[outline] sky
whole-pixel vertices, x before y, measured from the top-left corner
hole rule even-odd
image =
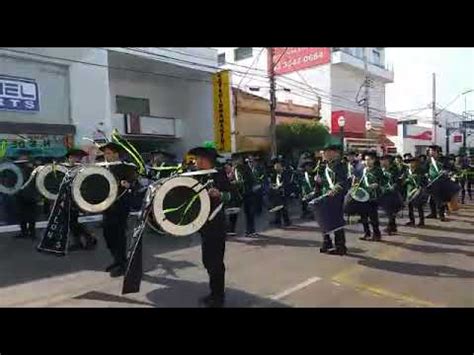
[[[386,85],[386,106],[387,112],[415,109],[427,106],[432,102],[432,73],[436,73],[437,105],[443,108],[463,92],[470,89],[474,89],[474,48],[421,48],[417,47],[407,48],[393,48],[387,47],[385,51],[386,61],[389,67],[393,65],[394,73],[394,83]],[[474,110],[474,91],[457,99],[445,109],[461,114],[464,110],[464,98],[467,98],[467,110]],[[431,111],[428,109],[417,114],[422,117],[431,116]]]

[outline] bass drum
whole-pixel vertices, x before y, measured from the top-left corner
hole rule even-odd
[[[403,198],[401,195],[397,190],[393,189],[388,191],[381,196],[378,200],[378,205],[388,214],[397,213],[404,207]]]
[[[169,178],[157,182],[157,189],[153,201],[153,214],[154,220],[163,232],[172,236],[189,236],[199,231],[204,225],[208,221],[211,209],[210,197],[205,186],[192,176],[205,174],[196,172],[190,176],[182,176]]]
[[[369,203],[370,196],[368,192],[363,188],[359,187],[360,188],[351,188],[347,193],[344,198],[343,204],[344,208],[344,213],[351,215],[359,214],[368,212],[370,208]]]
[[[432,195],[437,201],[445,203],[451,201],[456,194],[461,190],[460,184],[453,182],[448,176],[442,175],[438,178],[430,185],[429,190]]]
[[[20,168],[15,164],[11,162],[4,162],[0,164],[0,193],[6,194],[8,195],[12,195],[16,193],[20,190],[24,183],[24,177],[22,172]]]
[[[324,234],[328,234],[338,230],[344,227],[345,223],[343,211],[344,196],[341,192],[333,196],[324,195],[319,197],[315,199],[310,202],[311,208],[314,212],[315,219],[319,225],[321,229]]]
[[[65,166],[56,164],[47,164],[39,169],[36,178],[36,186],[39,192],[46,198],[50,200],[54,200],[57,198],[60,186],[68,170]]]
[[[82,211],[92,213],[101,213],[110,207],[116,199],[118,194],[118,185],[116,179],[110,169],[103,166],[85,166],[77,169],[72,185],[72,197],[75,202]]]

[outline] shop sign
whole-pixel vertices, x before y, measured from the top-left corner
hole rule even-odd
[[[6,110],[26,112],[40,112],[39,97],[39,89],[38,85],[34,79],[22,78],[5,75],[0,75],[0,110]]]

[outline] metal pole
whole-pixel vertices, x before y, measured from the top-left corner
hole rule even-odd
[[[344,126],[340,126],[340,135],[341,139],[342,151],[342,155],[344,155]]]
[[[433,134],[432,136],[433,142],[431,143],[436,144],[437,128],[436,105],[436,77],[434,72],[432,75],[432,112],[433,130]]]
[[[365,99],[364,105],[365,111],[365,116],[366,122],[370,122],[369,100],[369,96],[368,67],[367,51],[365,50],[368,49],[364,47],[363,50],[364,71],[364,79],[365,95],[364,93]]]
[[[274,51],[272,46],[267,49],[269,58],[268,62],[269,68],[270,92],[270,113],[271,119],[270,124],[271,146],[271,155],[276,158],[277,154],[276,129],[276,89],[274,67],[274,62],[273,64],[274,56]]]
[[[447,125],[447,121],[446,124],[446,157],[449,153],[449,142],[450,144],[449,139],[450,131]]]

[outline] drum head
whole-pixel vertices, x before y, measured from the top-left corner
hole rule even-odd
[[[104,211],[112,205],[117,197],[118,191],[117,181],[111,171],[103,167],[97,166],[88,166],[81,169],[74,178],[72,189],[73,198],[76,203],[83,211],[93,213],[99,213]]]
[[[351,195],[353,199],[359,202],[365,202],[369,201],[370,197],[369,193],[364,189],[359,187],[360,188],[354,189],[351,191]]]
[[[57,165],[49,164],[42,167],[38,172],[36,179],[36,186],[39,192],[46,198],[50,200],[54,200],[57,198],[60,186],[68,170],[64,165]]]
[[[24,184],[24,179],[23,174],[20,168],[16,165],[10,162],[5,162],[0,164],[0,193],[3,193],[9,195],[15,194]]]
[[[184,177],[180,176],[163,181],[163,182],[156,192],[153,203],[153,211],[155,219],[158,225],[167,233],[174,236],[185,236],[193,234],[199,231],[209,218],[210,211],[211,207],[208,193],[198,181],[190,177]]]

